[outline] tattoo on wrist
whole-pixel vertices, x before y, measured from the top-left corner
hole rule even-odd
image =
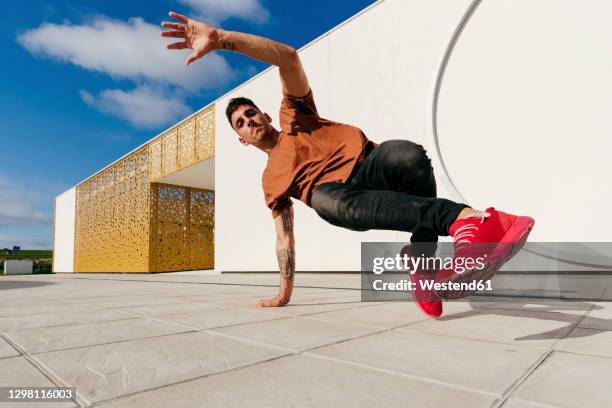
[[[285,278],[291,280],[294,276],[295,266],[295,262],[293,252],[289,249],[282,249],[277,252],[277,257],[279,265],[281,275]]]
[[[287,232],[293,231],[293,221],[291,215],[289,211],[283,211],[282,214],[282,218],[283,230]]]
[[[223,49],[226,49],[231,51],[235,51],[236,47],[234,42],[228,41],[223,41],[222,46]]]

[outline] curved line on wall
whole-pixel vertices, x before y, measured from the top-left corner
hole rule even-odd
[[[430,101],[431,110],[428,111],[428,117],[426,123],[430,137],[433,141],[438,159],[442,169],[450,184],[453,191],[464,203],[469,204],[468,200],[463,195],[455,184],[445,163],[441,152],[438,134],[438,106],[441,87],[448,64],[457,43],[468,23],[483,0],[473,0],[463,15],[451,36],[439,64],[433,87],[433,91],[430,95]],[[609,265],[603,265],[591,263],[579,262],[574,260],[557,257],[527,249],[522,250],[545,258],[579,266],[586,266],[598,268],[609,268]]]
[[[431,104],[431,117],[428,121],[428,127],[431,125],[429,134],[432,136],[438,159],[445,174],[451,186],[456,194],[460,197],[462,202],[469,204],[465,198],[461,193],[454,182],[445,164],[442,156],[438,137],[437,118],[438,105],[441,86],[448,63],[452,55],[454,49],[464,29],[478,7],[482,0],[473,0],[464,14],[451,36],[439,65],[433,88],[433,96]]]

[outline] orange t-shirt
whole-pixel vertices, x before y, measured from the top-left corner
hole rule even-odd
[[[267,165],[262,176],[262,183],[266,204],[272,211],[272,216],[277,217],[281,211],[292,205],[290,197],[297,198],[309,206],[312,193],[317,185],[328,182],[345,182],[350,175],[369,141],[360,129],[352,126],[319,118],[311,90],[307,96],[300,98],[284,95],[280,110],[280,122],[281,130],[278,141],[269,155]]]

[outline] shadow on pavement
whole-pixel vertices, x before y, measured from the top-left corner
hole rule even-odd
[[[39,287],[43,286],[56,284],[55,282],[41,281],[4,281],[0,280],[0,290],[22,289],[27,288]]]
[[[583,318],[578,315],[564,313],[558,310],[560,307],[566,310],[583,311],[587,313],[594,310],[602,309],[602,306],[587,302],[568,302],[561,305],[555,304],[538,303],[538,305],[546,307],[536,309],[526,307],[535,303],[531,302],[524,302],[524,303],[513,301],[513,309],[503,309],[483,307],[476,307],[482,302],[468,302],[473,310],[451,314],[435,319],[438,321],[448,321],[470,317],[484,315],[517,317],[551,321],[557,321],[567,323],[566,326],[549,331],[515,338],[516,341],[525,340],[556,339],[587,337],[598,334],[602,330],[595,330],[591,331],[585,330],[577,332],[573,329],[580,325],[586,327],[598,327],[601,325],[612,325],[612,319],[605,319],[587,316]],[[533,313],[528,315],[524,312],[538,312],[537,315]]]

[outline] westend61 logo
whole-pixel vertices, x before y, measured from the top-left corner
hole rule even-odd
[[[397,270],[405,270],[413,274],[418,270],[454,270],[457,274],[461,274],[466,271],[477,270],[482,270],[485,266],[484,262],[487,255],[475,258],[469,257],[460,257],[456,258],[450,257],[426,257],[424,256],[416,257],[398,254],[394,257],[377,257],[373,259],[373,263],[372,272],[376,274],[381,274],[386,271]]]
[[[380,275],[386,271],[398,271],[396,270],[409,271],[411,275],[418,271],[426,270],[430,271],[451,270],[458,274],[462,274],[467,271],[473,271],[482,270],[485,266],[484,262],[487,254],[480,257],[426,257],[422,255],[419,257],[398,254],[393,257],[376,257],[372,259],[372,272],[377,275]],[[450,281],[446,282],[435,282],[435,279],[420,279],[416,282],[405,279],[398,281],[387,282],[382,279],[377,279],[372,282],[372,288],[376,291],[415,291],[417,283],[418,284],[422,290],[474,290],[472,291],[492,290],[491,281],[454,282]]]

